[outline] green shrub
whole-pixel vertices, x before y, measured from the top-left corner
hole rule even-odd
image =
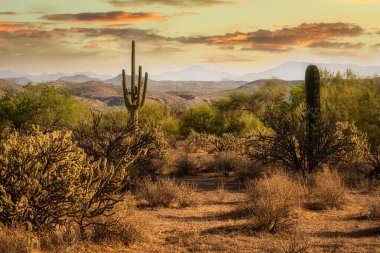
[[[5,93],[0,100],[0,124],[5,128],[6,126],[18,129],[30,129],[33,124],[42,126],[46,130],[65,127],[70,127],[76,125],[81,118],[88,112],[86,107],[73,97],[71,92],[61,89],[44,85],[34,85],[30,84],[25,86],[21,92],[4,91]]]
[[[224,124],[223,119],[216,109],[206,104],[201,104],[201,105],[187,109],[183,114],[181,118],[180,130],[183,135],[188,135],[192,130],[196,132],[203,133],[219,134],[219,133],[223,132]]]

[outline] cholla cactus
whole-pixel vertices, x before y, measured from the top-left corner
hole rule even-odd
[[[17,132],[11,134],[9,138],[0,142],[0,222],[7,224],[17,222],[27,224],[29,229],[38,230],[64,223],[69,217],[82,225],[90,219],[110,210],[122,197],[116,194],[122,186],[122,181],[126,175],[125,170],[116,170],[105,162],[94,162],[81,148],[77,147],[71,136],[71,132],[56,131],[48,133],[42,133],[38,129],[29,135],[23,135]]]

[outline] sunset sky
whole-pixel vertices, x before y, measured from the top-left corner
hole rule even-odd
[[[329,63],[351,63],[361,65],[380,65],[380,0],[183,0],[66,0],[62,1],[44,0],[0,0],[0,69],[17,69],[31,73],[92,71],[109,74],[118,74],[122,68],[129,68],[130,64],[129,56],[131,40],[137,40],[137,62],[152,74],[179,69],[196,64],[211,68],[239,74],[264,70],[290,60]]]

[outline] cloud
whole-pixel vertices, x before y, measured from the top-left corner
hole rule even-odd
[[[19,13],[15,12],[8,11],[6,12],[0,12],[0,15],[16,15]]]
[[[102,40],[91,40],[87,42],[88,43],[84,45],[83,48],[88,49],[100,49],[101,47],[101,45],[109,45],[114,43],[117,41],[114,39],[106,39]]]
[[[90,13],[68,14],[52,14],[43,16],[40,18],[51,21],[74,22],[95,22],[99,23],[120,22],[136,22],[150,20],[165,20],[166,16],[155,13],[145,13],[141,12],[139,13],[135,13],[119,11],[112,12],[104,12]]]
[[[322,41],[320,42],[314,43],[308,46],[308,47],[315,48],[323,48],[340,49],[360,49],[366,44],[362,43],[358,43],[342,42],[334,42],[326,41]]]
[[[143,6],[155,4],[156,5],[161,5],[176,6],[181,7],[202,6],[211,6],[225,4],[231,4],[241,2],[237,0],[154,0],[154,2],[151,0],[110,0],[109,3],[117,7]]]
[[[378,44],[373,45],[373,48],[377,50],[378,49],[380,49],[380,43],[376,43]]]
[[[60,29],[48,30],[44,29],[44,25],[41,23],[16,22],[0,22],[0,38],[5,39],[22,39],[29,38],[48,39],[52,40],[62,36],[64,32]]]
[[[239,46],[242,50],[265,51],[287,51],[291,50],[295,47],[307,47],[314,44],[323,42],[334,39],[358,36],[363,33],[363,29],[359,25],[344,23],[304,23],[295,27],[286,27],[275,30],[259,30],[252,32],[245,33],[241,32],[229,33],[224,35],[212,36],[205,36],[183,37],[176,38],[177,41],[188,44],[200,44],[215,45],[219,46],[223,49],[232,49]]]
[[[113,37],[124,40],[150,41],[167,41],[167,38],[156,34],[148,30],[137,29],[133,28],[71,28],[63,31],[69,34],[77,34],[82,35],[87,38],[111,37]]]

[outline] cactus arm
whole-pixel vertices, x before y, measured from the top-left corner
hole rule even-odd
[[[135,70],[135,41],[132,41],[132,48],[131,63],[132,61],[131,68],[131,101],[132,103],[130,104],[134,105],[135,103],[135,79],[136,75]]]
[[[143,92],[142,96],[141,107],[144,106],[146,98],[147,91],[148,79],[148,74],[146,71],[145,76],[144,85]]]
[[[122,75],[123,91],[125,104],[127,108],[131,108],[132,105],[129,99],[128,94],[128,90],[126,76],[125,70],[123,68],[122,73]]]
[[[137,100],[136,107],[139,108],[140,108],[141,96],[142,80],[142,68],[143,67],[139,66],[138,83],[137,96]]]

